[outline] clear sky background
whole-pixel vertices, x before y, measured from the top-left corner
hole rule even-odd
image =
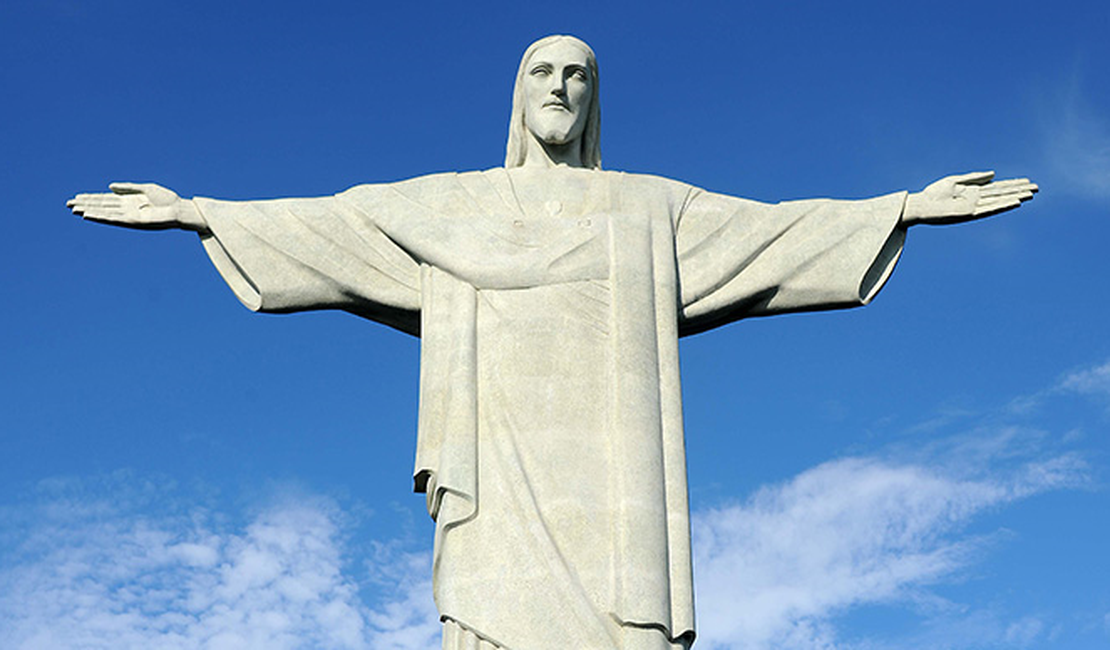
[[[514,71],[526,44],[549,33],[573,33],[592,44],[601,62],[604,167],[673,177],[715,191],[767,201],[812,197],[859,198],[921,187],[943,175],[986,169],[1035,179],[1043,190],[1032,202],[1002,217],[954,227],[914,229],[890,284],[866,309],[745,321],[683,341],[683,371],[701,648],[1106,648],[1110,643],[1110,435],[1110,37],[1110,6],[1104,2],[642,3],[595,6],[584,3],[106,2],[6,0],[0,7],[0,178],[5,236],[0,331],[0,648],[317,648],[423,650],[439,647],[428,578],[432,525],[412,489],[419,341],[344,313],[256,316],[235,301],[190,233],[129,231],[80,222],[64,208],[66,198],[119,180],[158,181],[185,195],[237,199],[327,195],[356,184],[501,165]]]

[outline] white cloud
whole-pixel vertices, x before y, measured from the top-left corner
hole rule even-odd
[[[1103,116],[1104,111],[1099,111],[1089,105],[1081,89],[1081,78],[1074,74],[1068,86],[1054,97],[1059,103],[1050,111],[1045,130],[1049,160],[1063,183],[1084,194],[1104,198],[1110,197],[1110,126]]]
[[[1044,625],[1042,621],[1033,617],[1028,617],[1006,625],[1003,639],[1009,647],[1026,647],[1032,644],[1041,635],[1044,630]]]
[[[196,505],[169,486],[122,475],[103,481],[44,481],[38,494],[17,508],[0,509],[0,648],[18,650],[163,648],[169,650],[333,649],[437,650],[441,629],[431,596],[430,553],[392,539],[358,549],[347,546],[349,517],[331,500],[304,495],[276,500],[239,527],[227,523],[235,517]],[[883,454],[830,460],[735,504],[693,513],[700,648],[788,649],[1023,647],[1051,641],[1052,629],[1041,617],[970,609],[937,596],[934,586],[960,579],[1001,535],[967,532],[976,517],[1041,492],[1083,485],[1089,470],[1081,457],[1063,449],[1058,438],[1029,426],[1001,425],[989,415],[970,433],[944,436],[944,429],[975,424],[975,413],[962,413],[955,421],[933,423],[926,443],[911,431],[909,443]],[[870,605],[906,608],[924,616],[921,624],[892,639],[845,638],[839,615]],[[1034,412],[1038,403],[1068,393],[1110,397],[1109,363],[1071,373],[1033,398],[1029,409],[1002,413],[1004,419]]]
[[[356,580],[349,575],[342,528],[343,514],[333,501],[312,497],[284,498],[257,513],[243,529],[229,531],[218,523],[222,518],[200,508],[177,510],[171,489],[117,477],[106,486],[82,482],[46,482],[44,496],[32,506],[0,513],[12,549],[0,558],[0,647],[13,650],[110,649],[226,650],[349,649],[430,650],[438,646],[438,629],[428,583],[426,555],[397,551],[377,559],[396,565],[376,568],[377,575],[392,575],[397,583],[386,586],[384,602],[372,610],[360,600]]]
[[[931,619],[921,629],[895,639],[867,640],[842,646],[854,650],[918,650],[922,648],[933,650],[966,650],[970,648],[993,648],[1012,650],[1031,647],[1039,644],[1043,647],[1058,647],[1051,630],[1047,630],[1043,621],[1033,615],[1012,619],[990,609],[975,611],[960,611],[956,608],[949,608],[955,611],[947,611]]]
[[[1058,385],[1059,390],[1068,391],[1099,398],[1110,399],[1110,359],[1099,366],[1082,370],[1078,370],[1070,373],[1061,380]]]
[[[846,646],[837,636],[835,617],[854,607],[871,604],[947,605],[927,590],[929,586],[953,577],[983,552],[991,537],[965,534],[964,527],[979,513],[1043,491],[1074,485],[1085,477],[1085,466],[1077,457],[1066,455],[1029,460],[1003,471],[980,472],[978,477],[960,477],[938,463],[902,463],[873,457],[840,459],[819,465],[782,484],[762,489],[743,503],[696,513],[693,521],[701,648],[790,648],[811,650]],[[1042,632],[1039,622],[1027,618],[1002,629],[997,635],[1011,640],[1010,647],[1021,647]]]
[[[1020,416],[1034,413],[1049,399],[1062,395],[1081,395],[1105,406],[1110,406],[1110,358],[1099,364],[1069,371],[1054,384],[1039,392],[1015,398],[1007,408],[1011,414]]]
[[[441,626],[432,595],[431,572],[431,554],[427,552],[408,552],[396,549],[392,543],[377,546],[376,551],[368,561],[371,574],[378,583],[386,586],[392,597],[376,606],[367,616],[373,630],[370,647],[376,650],[439,650],[441,643]]]

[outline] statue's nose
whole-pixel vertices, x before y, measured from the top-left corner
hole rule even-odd
[[[553,94],[561,97],[566,94],[566,80],[562,75],[554,74],[551,77],[551,87],[550,92]]]

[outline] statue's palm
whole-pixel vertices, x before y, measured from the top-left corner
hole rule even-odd
[[[74,212],[88,220],[141,229],[161,229],[181,227],[181,201],[177,194],[168,188],[152,183],[114,183],[109,186],[113,193],[80,194],[66,203]]]
[[[907,203],[904,221],[911,225],[915,223],[942,224],[954,223],[982,218],[1018,207],[1024,200],[1029,200],[1039,188],[1027,179],[1014,179],[992,182],[994,172],[976,172],[967,174],[945,177],[931,184],[919,193],[911,195]]]

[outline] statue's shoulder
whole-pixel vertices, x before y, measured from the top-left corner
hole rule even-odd
[[[604,172],[612,174],[619,174],[620,178],[621,193],[631,202],[646,205],[665,206],[676,220],[693,194],[701,190],[691,185],[677,180],[656,175],[631,172]]]
[[[508,181],[503,170],[493,169],[482,171],[452,172],[430,174],[394,182],[358,185],[338,194],[338,198],[361,209],[407,210],[417,206],[421,209],[445,215],[463,216],[483,205],[499,202],[502,195],[511,195],[511,187],[505,185]]]
[[[443,172],[425,175],[397,181],[377,183],[368,183],[356,185],[338,194],[340,198],[355,199],[368,198],[389,190],[401,191],[403,193],[432,191],[436,189],[457,185],[460,174],[455,172]]]
[[[640,189],[657,192],[664,192],[683,195],[697,188],[687,183],[658,175],[634,172],[605,172],[620,174],[626,183]]]

